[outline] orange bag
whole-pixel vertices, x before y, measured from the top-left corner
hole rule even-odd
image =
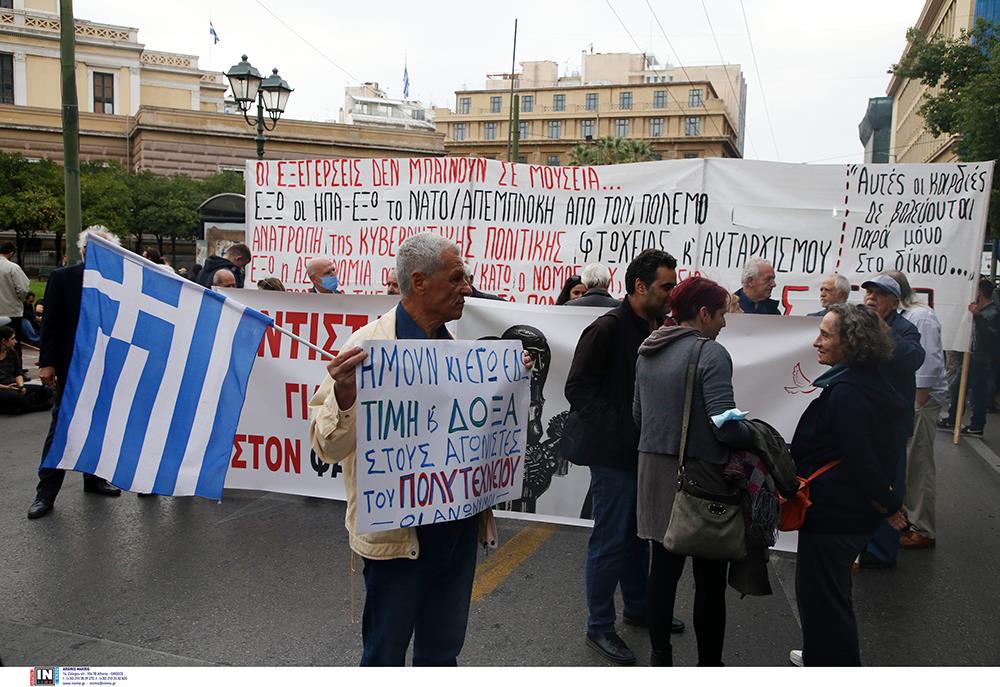
[[[799,483],[798,489],[793,497],[789,499],[779,498],[780,504],[780,512],[779,531],[795,531],[801,528],[805,520],[807,510],[812,504],[810,497],[810,483],[825,472],[839,464],[842,461],[838,459],[824,465],[807,478],[798,477]]]

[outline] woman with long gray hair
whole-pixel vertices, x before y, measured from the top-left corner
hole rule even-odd
[[[799,422],[790,448],[800,477],[811,478],[810,493],[812,504],[799,531],[796,573],[796,597],[803,634],[803,650],[791,652],[792,663],[814,666],[855,666],[861,663],[857,625],[853,608],[851,575],[853,563],[884,518],[897,530],[904,529],[908,523],[901,499],[892,489],[898,432],[888,418],[899,417],[906,404],[880,371],[880,365],[891,358],[894,342],[876,313],[863,306],[833,304],[821,322],[819,334],[814,343],[820,363],[832,367],[813,383],[822,392],[808,407]]]

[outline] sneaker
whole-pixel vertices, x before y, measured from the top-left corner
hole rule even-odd
[[[803,667],[803,654],[802,650],[797,649],[789,651],[789,660],[793,666],[799,667]]]
[[[976,436],[980,437],[983,436],[984,431],[982,428],[978,429],[974,429],[969,425],[967,425],[962,427],[960,431],[962,435],[972,436]]]

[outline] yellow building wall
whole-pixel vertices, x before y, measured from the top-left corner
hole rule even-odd
[[[182,109],[190,109],[191,105],[191,94],[189,91],[152,86],[141,85],[141,99],[142,105],[153,107],[160,107]]]
[[[59,12],[58,4],[58,0],[24,0],[24,8],[27,10],[46,12],[56,14]]]
[[[27,105],[32,107],[59,108],[61,104],[60,64],[57,59],[27,55],[26,60],[27,82]]]

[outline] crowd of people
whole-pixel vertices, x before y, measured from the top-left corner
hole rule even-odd
[[[673,611],[685,559],[692,557],[695,591],[693,618],[698,666],[723,666],[726,630],[726,592],[738,560],[686,554],[671,544],[679,494],[691,483],[708,495],[746,489],[746,476],[733,471],[734,457],[761,452],[761,427],[741,412],[733,387],[733,360],[717,339],[730,312],[779,316],[774,267],[755,257],[743,268],[740,288],[734,294],[708,278],[692,277],[678,283],[676,259],[662,250],[640,252],[624,271],[624,298],[611,296],[611,271],[594,263],[566,281],[557,301],[561,305],[603,308],[580,336],[564,388],[574,428],[572,462],[589,467],[592,528],[585,565],[586,644],[617,665],[636,663],[636,655],[616,632],[615,593],[621,590],[623,623],[648,629],[651,665],[673,665],[671,635],[687,629]],[[788,452],[798,478],[809,479],[811,504],[799,529],[795,596],[802,628],[802,648],[790,651],[791,662],[802,665],[861,665],[861,655],[852,596],[852,573],[859,567],[893,567],[899,547],[919,549],[935,545],[934,429],[954,427],[959,382],[949,384],[940,323],[933,310],[917,301],[904,273],[886,272],[862,282],[863,304],[848,304],[853,287],[842,275],[827,275],[820,285],[822,310],[815,312],[817,361],[830,369],[813,383],[820,391],[802,416],[792,437],[776,437],[774,451]],[[355,479],[355,370],[366,356],[358,344],[369,339],[450,339],[445,323],[461,318],[466,297],[497,298],[477,291],[457,245],[438,235],[421,232],[404,241],[388,279],[388,292],[401,295],[398,305],[351,336],[331,363],[310,403],[310,442],[319,459],[344,465],[350,547],[364,562],[363,665],[402,665],[412,639],[413,665],[456,665],[465,637],[478,544],[498,545],[491,511],[473,518],[377,533],[357,533]],[[30,303],[10,245],[0,245],[0,313],[11,321],[0,329],[0,413],[52,409],[52,422],[41,455],[51,443],[74,342],[83,284],[83,264],[56,269],[49,279],[43,303]],[[996,381],[1000,318],[991,283],[983,280],[974,304],[975,340],[970,384],[973,413],[965,434],[981,435]],[[243,287],[250,251],[236,243],[191,277],[204,286]],[[39,336],[39,385],[25,385],[17,332],[27,323]],[[50,513],[65,472],[42,468],[29,520]],[[314,293],[340,293],[335,262],[316,257],[305,268]],[[117,497],[121,491],[96,475],[84,475],[85,492]],[[99,227],[80,234],[81,255],[90,235],[118,241]],[[760,481],[778,504],[780,478]],[[278,279],[262,279],[258,289],[284,291]],[[145,258],[162,265],[159,254],[146,250]],[[774,535],[778,522],[772,518],[764,527]]]

